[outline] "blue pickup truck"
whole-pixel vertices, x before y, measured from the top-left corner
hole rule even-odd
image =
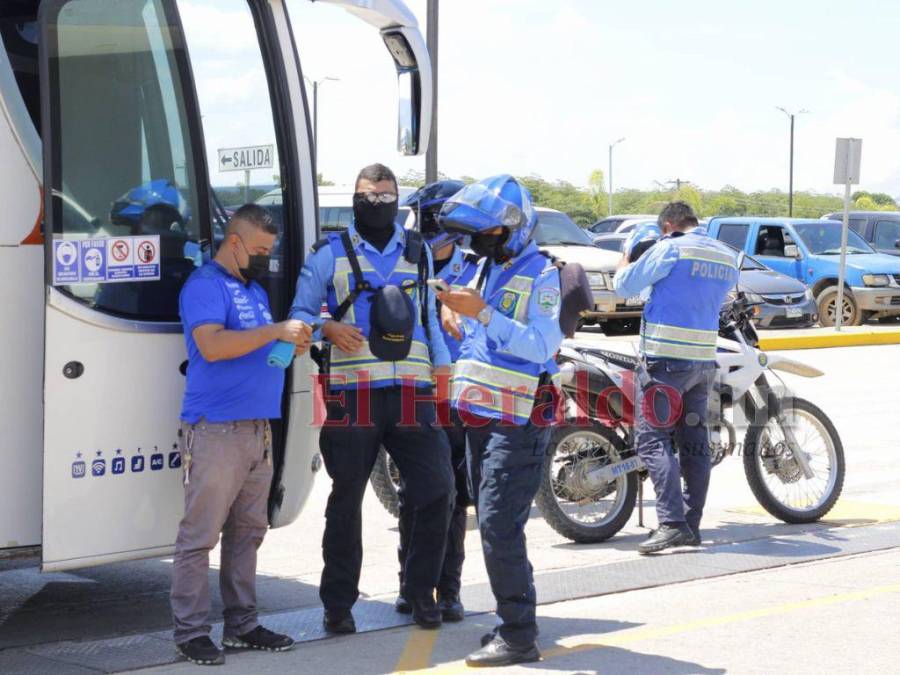
[[[836,315],[838,270],[840,257],[841,223],[828,220],[746,217],[717,217],[710,220],[708,230],[710,235],[752,255],[770,268],[796,278],[810,287],[817,302],[820,321],[825,326],[833,325]],[[855,232],[849,230],[842,321],[846,325],[858,325],[867,319],[900,315],[900,259],[877,252]]]

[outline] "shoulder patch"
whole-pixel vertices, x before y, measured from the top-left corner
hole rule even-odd
[[[560,299],[560,292],[557,288],[545,287],[537,290],[537,303],[540,312],[547,316],[551,316],[559,305]]]

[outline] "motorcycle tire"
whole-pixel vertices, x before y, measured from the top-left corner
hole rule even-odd
[[[398,494],[399,476],[396,466],[383,447],[379,451],[370,476],[370,483],[378,499],[384,508],[395,518],[399,518],[399,498]]]
[[[561,425],[554,430],[545,457],[540,486],[536,496],[535,501],[545,520],[557,533],[576,543],[598,543],[611,538],[625,526],[632,514],[636,503],[638,488],[638,479],[637,472],[632,472],[616,478],[617,490],[623,490],[623,495],[615,512],[611,512],[598,524],[587,524],[573,520],[562,507],[554,491],[553,483],[554,459],[558,449],[572,434],[588,432],[600,437],[602,442],[613,447],[621,457],[625,449],[624,442],[613,430],[593,420],[590,427],[570,425]]]
[[[833,465],[829,473],[834,473],[833,479],[826,486],[827,495],[823,493],[821,501],[815,508],[803,509],[793,508],[782,501],[768,489],[764,473],[768,473],[759,460],[760,441],[766,426],[750,426],[745,437],[743,459],[745,474],[752,492],[759,503],[768,513],[786,523],[801,524],[816,522],[826,515],[832,508],[841,494],[845,473],[845,463],[843,447],[839,436],[833,424],[821,409],[810,402],[799,398],[793,398],[782,401],[786,415],[793,409],[814,419],[827,434],[833,450]]]

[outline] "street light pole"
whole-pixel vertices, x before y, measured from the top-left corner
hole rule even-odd
[[[792,113],[782,107],[777,107],[777,109],[782,111],[790,120],[790,139],[789,162],[789,200],[788,204],[789,212],[788,216],[793,217],[793,176],[794,154],[794,138],[795,116],[799,114],[809,113],[808,109],[802,109],[796,113]]]
[[[429,145],[426,151],[425,174],[426,184],[438,180],[438,76],[439,72],[438,63],[439,19],[439,0],[427,0],[427,25],[426,29],[427,41],[427,46],[432,67],[433,101]]]
[[[315,81],[304,76],[304,79],[312,86],[313,92],[313,154],[316,171],[318,171],[318,165],[317,161],[318,157],[318,90],[320,85],[327,81],[339,81],[339,78],[329,76]]]
[[[609,171],[608,182],[609,186],[608,197],[608,216],[613,216],[613,164],[612,160],[614,147],[626,139],[623,137],[609,145]]]

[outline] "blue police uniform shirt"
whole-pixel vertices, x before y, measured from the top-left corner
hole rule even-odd
[[[210,323],[221,325],[227,330],[248,330],[273,323],[266,291],[256,282],[245,285],[213,260],[191,274],[180,294],[180,311],[189,361],[181,419],[192,424],[203,418],[214,423],[251,419],[280,418],[284,380],[284,369],[267,366],[267,359],[272,343],[236,359],[207,362],[193,339],[193,329]]]
[[[307,257],[297,281],[295,298],[290,311],[291,318],[298,319],[310,324],[321,321],[321,308],[326,301],[335,271],[335,260],[331,246],[325,245]],[[389,278],[403,253],[405,245],[405,231],[400,225],[394,224],[395,232],[382,252],[359,235],[352,222],[348,229],[351,240],[359,239],[365,257],[383,279]],[[444,341],[441,326],[437,316],[435,294],[426,286],[431,358],[434,367],[447,366],[451,364],[450,354]],[[425,246],[429,277],[433,275],[433,265],[430,248]],[[313,332],[313,341],[322,340],[321,329]]]

